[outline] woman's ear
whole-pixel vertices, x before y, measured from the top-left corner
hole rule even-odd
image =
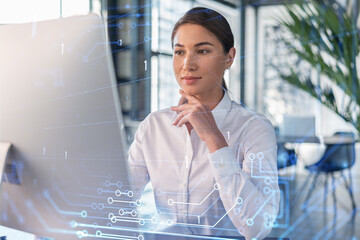
[[[232,64],[235,58],[236,52],[236,50],[233,46],[229,51],[228,56],[227,54],[227,58],[226,65],[228,69]]]

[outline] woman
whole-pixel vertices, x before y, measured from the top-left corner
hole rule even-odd
[[[223,77],[224,71],[232,65],[235,55],[234,40],[229,24],[223,16],[212,10],[205,8],[192,8],[175,25],[172,33],[173,59],[173,69],[180,88],[181,97],[178,105],[170,108],[152,113],[141,123],[129,151],[129,165],[136,194],[141,194],[143,188],[150,180],[153,186],[156,204],[159,214],[157,225],[161,228],[183,234],[216,235],[243,235],[247,239],[263,239],[271,230],[278,211],[279,193],[277,182],[276,152],[277,148],[275,135],[271,123],[263,116],[247,109],[236,103],[229,98]]]

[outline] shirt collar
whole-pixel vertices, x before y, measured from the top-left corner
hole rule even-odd
[[[216,122],[216,123],[219,128],[222,124],[228,112],[230,111],[231,107],[231,102],[232,102],[226,90],[223,97],[216,107],[212,110],[212,113]]]

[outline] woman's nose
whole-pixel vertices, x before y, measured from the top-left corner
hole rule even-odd
[[[184,58],[183,69],[187,71],[192,71],[197,69],[197,61],[196,56],[192,54],[189,54]]]

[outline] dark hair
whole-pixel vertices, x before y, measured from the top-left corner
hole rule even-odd
[[[228,54],[230,49],[234,46],[234,37],[229,24],[225,17],[219,13],[211,9],[202,7],[196,7],[186,12],[184,16],[178,20],[174,26],[171,37],[172,48],[174,45],[174,38],[178,29],[181,25],[188,24],[195,24],[200,25],[205,28],[210,32],[215,35],[222,45],[223,46],[224,54]],[[227,87],[225,83],[224,78],[222,82],[222,86],[226,91]]]

